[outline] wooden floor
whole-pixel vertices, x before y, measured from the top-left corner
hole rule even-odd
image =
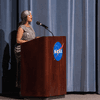
[[[100,100],[100,95],[98,94],[68,94],[60,96],[55,96],[47,98],[31,98],[23,97],[23,98],[19,96],[10,96],[8,95],[4,96],[0,96],[0,100]]]

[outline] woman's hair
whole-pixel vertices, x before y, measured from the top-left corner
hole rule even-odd
[[[19,22],[18,27],[21,25],[25,24],[27,20],[27,16],[30,15],[31,11],[26,10],[22,12],[21,15],[21,20],[23,21]]]

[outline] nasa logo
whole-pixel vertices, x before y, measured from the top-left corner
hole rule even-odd
[[[62,46],[60,42],[56,42],[54,46],[53,51],[54,57],[56,61],[60,61],[62,57],[63,53],[63,47],[64,43]]]

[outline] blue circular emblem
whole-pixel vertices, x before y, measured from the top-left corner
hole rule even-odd
[[[56,61],[60,61],[62,57],[63,53],[63,47],[62,49],[63,45],[62,46],[60,42],[56,42],[54,46],[53,51],[54,57]]]

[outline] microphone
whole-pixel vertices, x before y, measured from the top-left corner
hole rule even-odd
[[[42,26],[47,29],[48,27],[47,26],[43,24],[38,21],[37,20],[36,24]]]
[[[52,32],[49,30],[47,26],[43,24],[38,21],[36,23],[37,25],[41,25],[42,26],[46,28],[44,29],[46,29],[54,36]]]

